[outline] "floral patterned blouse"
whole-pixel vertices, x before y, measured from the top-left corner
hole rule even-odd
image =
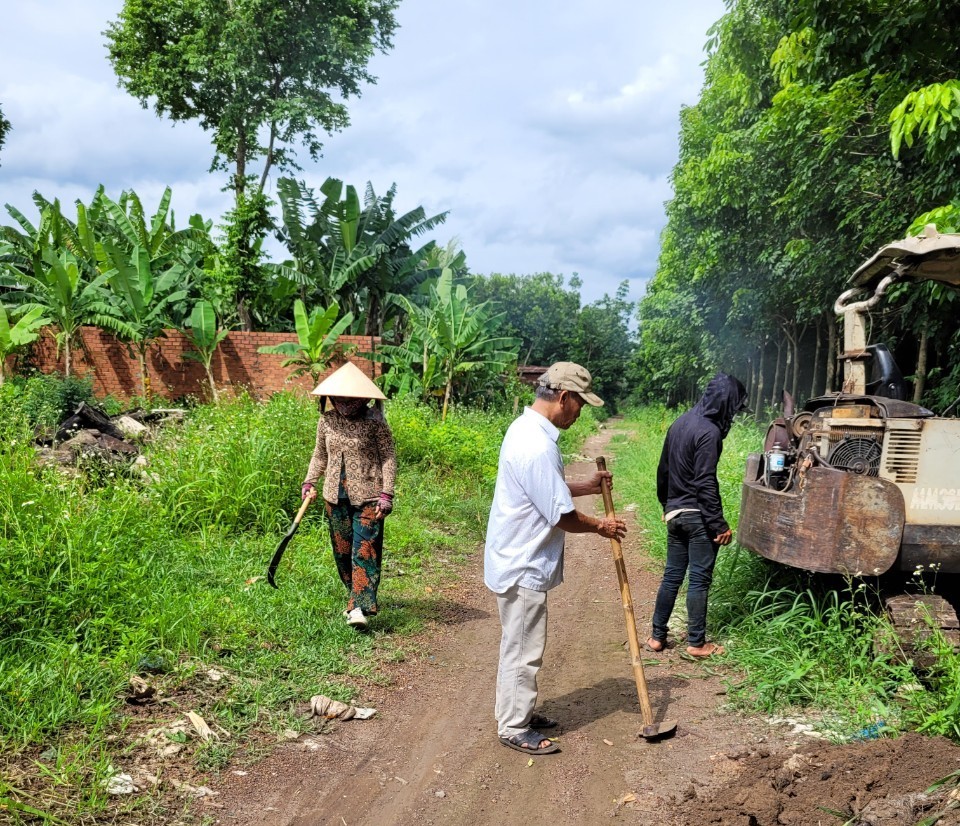
[[[368,408],[361,418],[347,418],[331,409],[321,415],[318,422],[316,444],[304,482],[316,485],[320,476],[324,476],[322,495],[325,501],[336,504],[338,500],[338,490],[342,471],[344,488],[353,506],[377,500],[382,492],[393,495],[396,473],[396,460],[392,433],[381,412],[375,408]]]

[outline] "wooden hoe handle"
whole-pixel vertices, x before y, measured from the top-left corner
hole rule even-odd
[[[640,646],[636,626],[635,614],[620,541],[616,539],[610,539],[620,590],[625,619],[633,670],[644,726],[653,726],[654,719],[642,663]],[[608,480],[604,478],[601,482],[601,491],[607,518],[614,518],[615,514],[612,496]],[[596,461],[598,470],[607,471],[605,457],[598,457]]]

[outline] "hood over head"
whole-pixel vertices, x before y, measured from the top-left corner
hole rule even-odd
[[[736,414],[746,408],[748,400],[747,392],[743,384],[736,378],[725,373],[718,373],[708,384],[700,400],[694,409],[702,415],[717,424],[723,437],[727,435]]]

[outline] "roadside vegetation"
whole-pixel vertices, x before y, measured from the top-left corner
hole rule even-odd
[[[145,446],[146,468],[126,471],[91,463],[75,479],[37,465],[32,441],[36,425],[60,417],[63,407],[89,397],[89,386],[42,377],[0,387],[0,541],[0,725],[6,769],[0,782],[0,812],[61,814],[94,819],[112,805],[103,784],[140,751],[135,744],[145,725],[128,712],[133,674],[153,685],[164,704],[150,707],[151,726],[196,710],[218,733],[210,742],[189,741],[193,771],[217,770],[239,754],[252,756],[287,730],[303,729],[302,704],[318,693],[349,702],[361,682],[387,679],[383,667],[406,657],[426,624],[444,616],[444,590],[456,581],[458,564],[475,553],[485,527],[501,438],[513,410],[452,410],[443,424],[438,410],[408,399],[388,404],[386,411],[396,439],[400,471],[395,512],[386,522],[383,610],[367,635],[357,634],[342,621],[343,590],[335,572],[321,509],[311,508],[278,573],[279,591],[268,587],[262,577],[267,560],[299,504],[299,485],[313,445],[317,413],[315,401],[282,393],[263,404],[244,397],[191,409],[183,426],[169,426]],[[589,416],[564,437],[564,449],[571,453],[593,425]]]
[[[720,551],[710,595],[708,629],[711,638],[723,643],[728,653],[720,662],[729,667],[729,699],[736,708],[772,715],[802,717],[831,739],[843,740],[876,726],[891,735],[902,730],[916,730],[960,740],[960,657],[940,634],[932,637],[928,651],[937,654],[938,664],[932,669],[914,669],[912,660],[903,661],[879,604],[876,580],[829,579],[772,564],[734,543]],[[656,471],[664,436],[679,411],[653,406],[630,411],[623,424],[630,432],[612,443],[617,481],[615,490],[619,503],[633,503],[645,553],[662,563],[666,553],[666,530],[656,492]],[[725,441],[718,474],[725,515],[734,529],[738,521],[741,483],[747,455],[762,443],[763,432],[749,417],[737,421]],[[671,637],[682,647],[686,635],[681,598]],[[883,653],[876,644],[887,640],[889,653]],[[650,618],[640,617],[640,634]]]

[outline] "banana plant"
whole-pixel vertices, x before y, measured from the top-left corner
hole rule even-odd
[[[72,374],[73,352],[83,325],[89,324],[112,327],[111,308],[107,299],[107,275],[99,275],[89,281],[84,277],[80,263],[72,253],[65,249],[58,252],[46,245],[32,263],[33,273],[27,274],[21,271],[16,274],[0,275],[0,284],[11,285],[15,283],[23,288],[16,293],[19,307],[24,310],[39,308],[56,328],[54,336],[58,360],[62,351],[64,358],[64,374],[69,378]]]
[[[204,365],[214,403],[220,400],[211,367],[213,357],[219,345],[227,335],[227,331],[218,329],[216,314],[212,304],[204,299],[194,303],[193,309],[186,325],[180,329],[194,350],[183,353],[183,358],[196,361]]]
[[[433,316],[433,337],[431,348],[437,355],[438,369],[445,383],[441,421],[445,421],[455,381],[464,374],[494,371],[502,373],[511,362],[515,362],[520,342],[516,339],[497,335],[502,314],[488,315],[488,303],[471,304],[466,287],[462,284],[455,284],[452,269],[444,269],[434,289]]]
[[[309,187],[290,178],[281,178],[277,186],[283,222],[279,235],[293,257],[292,261],[269,267],[275,274],[300,286],[301,299],[306,301],[308,292],[325,304],[352,301],[355,292],[353,286],[359,277],[376,263],[377,253],[358,241],[358,229],[361,213],[360,201],[355,188],[348,185],[342,201],[343,185],[338,179],[328,178],[319,189],[325,198],[320,204]]]
[[[404,340],[399,344],[381,344],[371,357],[390,366],[379,381],[386,392],[395,391],[397,395],[415,394],[425,400],[433,396],[442,396],[445,386],[438,368],[438,354],[430,352],[433,337],[432,326],[432,311],[430,307],[421,307],[412,303],[407,297],[401,297],[405,307],[407,321]]]
[[[40,219],[36,227],[20,212],[8,204],[6,209],[20,227],[8,226],[0,228],[4,242],[0,251],[0,285],[16,288],[9,295],[23,311],[40,307],[56,329],[54,336],[58,359],[64,353],[64,374],[69,377],[72,373],[73,351],[78,341],[81,327],[86,324],[99,324],[107,311],[105,279],[99,272],[85,206],[77,204],[78,220],[76,225],[63,215],[58,201],[49,201],[36,192],[33,199],[40,211]],[[99,190],[90,209],[95,211]]]
[[[289,357],[281,363],[283,367],[295,367],[291,377],[309,373],[314,381],[329,368],[332,361],[349,349],[337,345],[338,338],[353,322],[353,314],[348,312],[340,318],[340,307],[335,301],[328,308],[316,307],[308,315],[304,303],[297,298],[294,307],[295,328],[299,341],[260,347],[257,352],[268,354],[277,354]]]
[[[385,196],[379,197],[368,182],[362,202],[355,187],[329,177],[320,188],[321,200],[305,185],[289,178],[281,178],[277,185],[283,220],[279,235],[294,259],[273,271],[301,286],[301,298],[313,293],[324,303],[336,301],[362,321],[364,335],[382,335],[393,311],[405,307],[399,296],[409,294],[426,279],[440,274],[424,267],[424,261],[435,245],[431,240],[418,249],[412,250],[413,239],[431,231],[446,219],[446,212],[428,218],[422,206],[398,216],[394,208],[396,185],[392,186]]]
[[[446,418],[454,391],[462,392],[471,377],[492,377],[502,374],[516,358],[520,340],[498,335],[501,314],[490,315],[488,302],[472,303],[465,285],[456,283],[452,269],[444,268],[436,284],[430,287],[430,304],[425,307],[418,307],[405,298],[409,329],[407,340],[401,345],[383,345],[376,358],[392,365],[383,382],[388,387],[395,387],[401,392],[412,389],[424,396],[442,395],[442,421]]]
[[[34,342],[39,338],[41,329],[50,323],[50,319],[43,317],[43,308],[35,307],[26,312],[11,326],[10,319],[4,306],[0,303],[0,386],[7,377],[7,359],[18,350]]]
[[[190,265],[179,262],[155,276],[149,251],[137,244],[129,254],[111,240],[104,240],[103,248],[113,267],[105,273],[112,292],[110,320],[114,330],[137,357],[143,397],[148,400],[151,395],[150,377],[147,370],[146,355],[153,341],[164,336],[164,328],[170,321],[171,311],[184,301],[188,294],[187,284],[190,278]]]

